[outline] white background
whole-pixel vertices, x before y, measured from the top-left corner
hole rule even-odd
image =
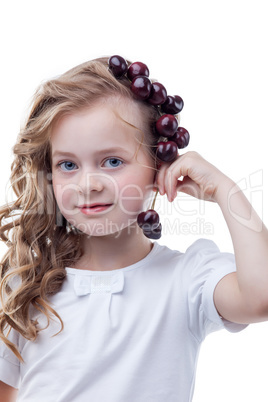
[[[156,78],[165,85],[169,94],[180,94],[184,100],[185,107],[181,114],[181,125],[187,128],[192,136],[188,150],[196,150],[241,185],[266,224],[268,220],[268,165],[266,153],[268,126],[267,120],[268,66],[267,50],[268,30],[266,0],[228,0],[223,1],[209,0],[195,1],[153,0],[119,1],[47,0],[43,2],[28,0],[14,0],[9,2],[1,2],[0,10],[1,60],[0,66],[1,136],[1,183],[0,200],[1,206],[5,201],[5,189],[9,177],[12,154],[11,150],[35,89],[42,81],[62,73],[75,65],[99,56],[119,54],[133,61],[142,61],[150,67],[150,76]],[[205,341],[200,355],[194,402],[222,402],[253,401],[263,402],[268,400],[267,373],[268,363],[268,323],[252,325],[241,333],[233,335],[223,331],[210,335]],[[157,204],[167,233],[166,218],[175,223],[176,234],[165,233],[159,242],[184,251],[193,241],[201,237],[213,238],[223,251],[232,251],[232,243],[220,211],[217,205],[201,203],[180,195],[171,208],[163,197]],[[5,249],[2,244],[0,250],[2,256]]]

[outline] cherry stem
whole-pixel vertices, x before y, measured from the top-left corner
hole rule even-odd
[[[152,203],[151,208],[152,209],[154,210],[155,206],[156,198],[159,192],[158,188],[155,193],[154,198]]]

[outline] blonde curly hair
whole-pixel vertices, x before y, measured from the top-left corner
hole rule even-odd
[[[49,296],[59,291],[66,276],[65,267],[77,262],[82,254],[80,240],[83,233],[71,229],[58,211],[52,187],[50,135],[52,128],[59,118],[82,108],[89,107],[101,99],[111,96],[127,98],[140,104],[141,117],[145,123],[145,135],[152,146],[157,142],[152,133],[152,126],[157,118],[157,112],[155,108],[134,98],[127,78],[116,79],[108,70],[108,58],[100,58],[81,64],[58,77],[42,84],[35,93],[31,110],[25,126],[20,133],[13,149],[14,159],[11,168],[10,182],[17,199],[0,208],[0,239],[9,247],[0,264],[0,339],[9,347],[19,360],[24,361],[15,345],[9,341],[8,336],[12,328],[29,340],[34,341],[42,328],[38,328],[38,322],[31,320],[31,312],[33,308],[44,314],[49,322],[54,315],[61,323],[60,333],[63,329],[63,323],[59,315],[49,304]]]

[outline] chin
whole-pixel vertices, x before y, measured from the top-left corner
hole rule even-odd
[[[136,232],[138,233],[139,229],[136,217],[131,219],[126,222],[116,222],[108,220],[104,222],[97,222],[88,224],[82,223],[74,225],[76,229],[80,230],[82,232],[90,237],[101,238],[111,238],[115,239],[122,236],[122,235],[126,236],[134,234]]]

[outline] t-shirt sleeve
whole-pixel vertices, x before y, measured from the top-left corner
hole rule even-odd
[[[15,388],[19,388],[20,374],[20,362],[10,349],[9,349],[0,338],[0,380],[9,385]],[[17,346],[19,342],[18,341],[18,335],[15,330],[11,330],[8,339],[12,342]]]
[[[203,340],[208,334],[217,330],[224,328],[231,332],[238,332],[248,326],[227,321],[221,318],[216,309],[213,298],[215,288],[219,281],[225,276],[236,271],[235,259],[233,254],[229,253],[222,253],[213,241],[200,239],[187,249],[185,256],[185,273],[187,285],[188,318],[189,328],[194,336],[199,340]]]

